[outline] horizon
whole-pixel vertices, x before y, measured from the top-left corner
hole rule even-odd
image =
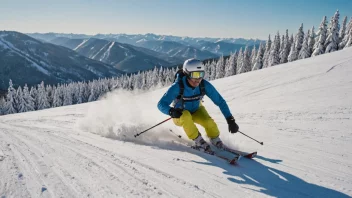
[[[4,30],[28,33],[53,33],[94,35],[99,34],[149,34],[199,38],[237,38],[266,40],[269,34],[274,35],[278,31],[283,35],[287,28],[290,33],[296,33],[302,22],[305,30],[310,29],[313,25],[316,29],[325,15],[329,19],[338,9],[340,13],[340,24],[346,15],[349,19],[352,15],[352,1],[344,0],[329,0],[322,2],[315,0],[307,2],[303,0],[288,1],[282,2],[274,0],[247,2],[223,0],[214,2],[209,0],[203,1],[196,0],[171,2],[157,0],[145,1],[109,1],[103,4],[96,0],[87,1],[79,0],[72,1],[66,0],[52,3],[41,0],[36,0],[29,2],[22,0],[5,0],[0,8],[0,25]],[[315,5],[319,2],[319,6]]]

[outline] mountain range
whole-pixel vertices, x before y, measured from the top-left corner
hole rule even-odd
[[[28,33],[28,35],[40,40],[60,45],[63,43],[70,43],[69,39],[83,39],[95,38],[122,43],[129,44],[134,46],[146,48],[157,52],[166,54],[173,57],[179,57],[183,59],[196,57],[200,59],[204,59],[218,57],[222,55],[226,56],[246,46],[258,46],[262,40],[254,39],[246,39],[238,38],[240,39],[230,38],[197,38],[150,34],[138,34],[134,35],[124,34],[99,34],[95,35],[75,34],[51,33]]]
[[[6,90],[8,85],[9,79],[13,80],[14,85],[33,85],[44,81],[48,84],[64,83],[74,81],[85,81],[105,77],[117,76],[122,74],[129,73],[151,69],[155,67],[169,67],[182,64],[185,59],[196,57],[197,58],[203,60],[211,58],[217,58],[223,55],[228,55],[237,50],[246,46],[257,46],[261,41],[257,40],[183,37],[148,34],[129,35],[127,34],[99,34],[95,35],[75,34],[51,33],[29,33],[25,34],[13,31],[0,31],[0,90]]]
[[[10,31],[0,31],[0,89],[6,89],[11,78],[15,85],[25,85],[23,84],[34,85],[39,83],[42,81],[49,84],[62,83],[74,81],[83,81],[106,77],[118,76],[125,73],[108,64],[88,58],[68,48],[40,41],[22,33]]]

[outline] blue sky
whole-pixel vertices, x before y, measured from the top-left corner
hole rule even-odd
[[[108,33],[117,33],[140,34],[151,33],[169,35],[199,37],[244,38],[252,38],[267,39],[269,34],[284,33],[287,28],[290,33],[296,33],[301,23],[303,23],[305,31],[313,26],[318,27],[324,15],[330,20],[338,8],[341,14],[340,23],[345,16],[352,17],[352,0],[224,0],[104,0],[4,0],[0,0],[0,30],[13,30],[25,33],[40,32],[81,33],[87,34]]]

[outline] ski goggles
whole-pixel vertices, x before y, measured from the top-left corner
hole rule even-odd
[[[190,72],[188,76],[189,76],[189,78],[195,79],[204,78],[205,74],[205,72],[203,71],[193,71],[195,72]]]

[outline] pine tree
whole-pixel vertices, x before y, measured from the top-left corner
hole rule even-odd
[[[274,39],[274,41],[271,47],[271,51],[269,55],[268,66],[268,67],[278,65],[280,62],[279,56],[280,40],[280,36],[279,32],[278,32]]]
[[[17,89],[16,96],[17,100],[16,98],[17,101],[16,102],[18,106],[18,113],[20,113],[25,112],[23,108],[25,102],[24,102],[22,89],[20,85]]]
[[[47,93],[45,89],[44,83],[42,80],[41,84],[38,85],[38,103],[37,110],[40,110],[45,109],[50,107],[48,100],[48,98]]]
[[[238,54],[236,50],[236,52],[232,54],[231,55],[228,62],[228,66],[226,67],[225,76],[226,77],[236,75],[237,65],[237,58]]]
[[[73,103],[72,90],[73,92],[72,87],[71,85],[66,85],[63,90],[64,90],[64,95],[63,106],[65,106],[72,105]]]
[[[315,40],[316,36],[314,26],[313,26],[310,31],[309,37],[308,40],[308,49],[309,57],[311,57],[311,55],[312,55],[315,43]]]
[[[48,100],[49,106],[49,108],[52,107],[53,99],[53,89],[51,85],[47,85],[45,90],[46,90]]]
[[[9,84],[8,92],[7,94],[5,108],[5,114],[13,114],[18,112],[18,110],[16,102],[16,91],[13,87],[12,79],[11,81],[10,79]]]
[[[338,50],[339,40],[339,28],[340,30],[339,23],[339,11],[336,11],[335,15],[331,19],[328,31],[327,38],[324,44],[325,50],[326,48],[325,53],[328,53],[333,52]]]
[[[347,17],[348,16],[345,16],[343,21],[342,26],[339,33],[339,43],[338,41],[339,45],[339,49],[343,49],[343,47],[344,47],[342,43],[343,43],[343,39],[345,38],[346,33]]]
[[[4,115],[5,113],[5,108],[6,102],[4,98],[5,97],[0,97],[0,115]]]
[[[34,100],[30,94],[29,90],[26,84],[23,89],[23,94],[22,101],[21,103],[19,112],[24,112],[33,111],[35,110],[34,105]]]
[[[344,32],[344,37],[340,43],[339,45],[339,49],[345,49],[343,48],[347,47],[348,41],[350,41],[351,35],[350,37],[352,30],[352,16],[347,26],[346,27],[345,34]]]
[[[252,67],[252,71],[262,69],[263,64],[264,48],[263,44],[261,42],[258,50],[257,55],[254,66]]]
[[[218,60],[216,66],[216,79],[219,79],[224,77],[225,75],[225,63],[224,58],[222,55]]]
[[[53,101],[53,105],[51,106],[55,107],[59,107],[63,106],[63,100],[62,100],[63,98],[62,87],[61,85],[57,85],[56,89],[54,91]]]
[[[216,61],[213,60],[211,63],[210,68],[210,72],[211,70],[209,78],[211,80],[215,80],[216,78],[216,69],[217,71],[216,64],[217,64]]]
[[[348,34],[348,38],[347,36],[348,39],[346,43],[345,47],[351,47],[352,45],[352,25],[351,25],[349,33]]]
[[[240,74],[242,72],[240,72],[242,68],[243,62],[243,52],[242,47],[241,47],[238,54],[237,58],[237,62],[236,63],[237,67],[236,70],[237,68],[236,74]]]
[[[269,56],[270,54],[271,48],[271,44],[272,42],[269,34],[268,41],[266,43],[265,50],[263,58],[263,64],[262,68],[264,68],[268,67]]]
[[[312,54],[312,56],[317,56],[325,53],[325,49],[324,45],[326,40],[327,34],[326,16],[324,16],[319,28],[319,29],[317,33],[317,39],[315,43],[314,50]]]
[[[248,45],[245,47],[245,49],[243,57],[243,64],[244,72],[248,72],[251,71],[252,66],[251,68],[250,53],[250,51]]]
[[[31,97],[34,99],[34,107],[36,111],[38,108],[38,92],[36,88],[37,87],[31,87],[30,92]]]
[[[290,40],[288,32],[288,30],[286,30],[286,34],[284,39],[284,43],[282,44],[283,46],[281,51],[280,52],[280,63],[287,63],[288,61],[288,57],[290,50]]]
[[[251,71],[250,57],[249,50],[248,46],[246,46],[242,56],[242,60],[240,66],[239,64],[238,74],[244,73],[250,71]]]
[[[251,67],[250,67],[251,69],[254,65],[256,60],[257,52],[255,44],[251,52],[250,59],[250,63]]]
[[[296,46],[295,47],[296,42],[293,42],[291,45],[291,47],[290,52],[288,58],[288,62],[290,62],[294,61],[298,59],[298,54]]]
[[[310,57],[308,46],[308,42],[310,34],[310,30],[308,30],[307,34],[306,34],[303,42],[302,47],[299,53],[298,58],[299,59],[304,59]]]
[[[99,95],[98,94],[98,86],[96,80],[92,80],[94,81],[90,83],[90,95],[88,99],[88,102],[96,101],[97,100]],[[126,88],[127,90],[127,85]]]
[[[303,29],[303,23],[302,23],[296,35],[295,43],[296,51],[299,52],[301,51],[299,50],[301,50],[304,38],[305,37]]]

